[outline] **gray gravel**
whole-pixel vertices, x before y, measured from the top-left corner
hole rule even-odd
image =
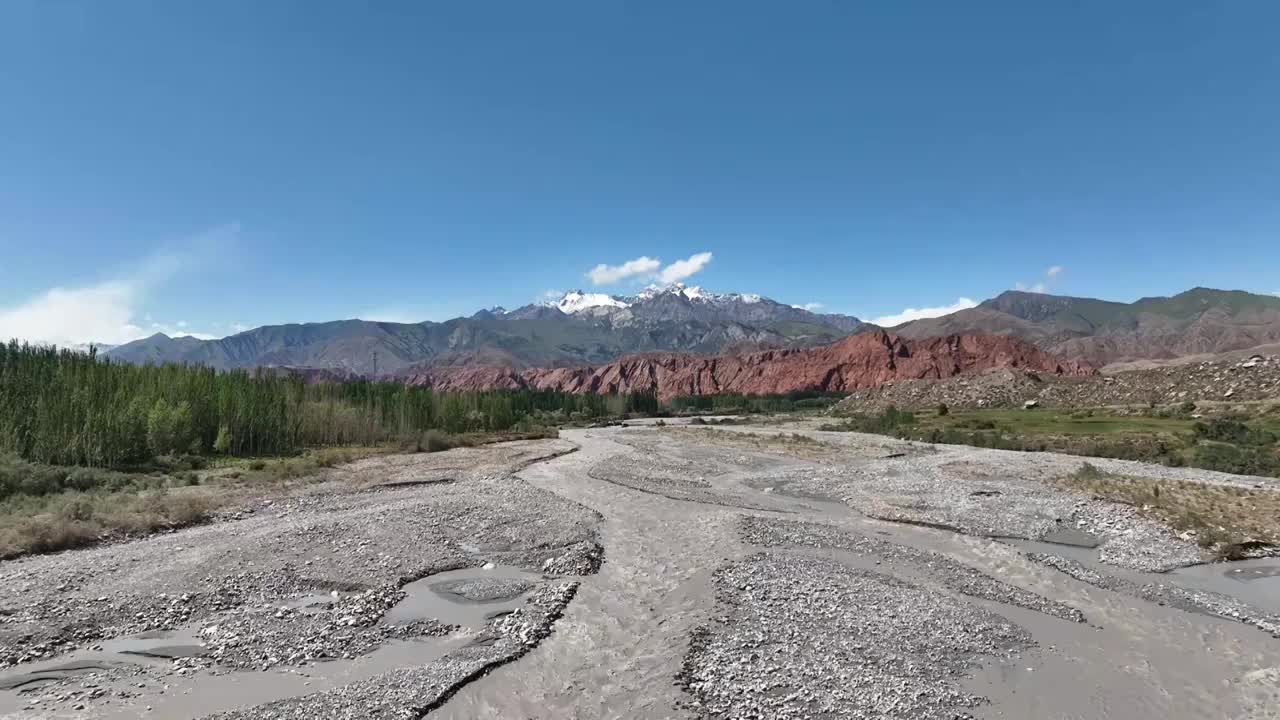
[[[454,483],[351,492],[350,485],[337,484],[304,497],[272,502],[241,520],[194,528],[142,541],[8,562],[0,566],[0,667],[53,656],[106,639],[155,630],[172,630],[191,622],[210,620],[227,611],[288,603],[291,599],[333,591],[363,591],[397,586],[437,572],[493,562],[564,574],[595,569],[600,552],[595,530],[599,517],[580,506],[534,488],[503,472],[562,451],[564,445],[512,444],[477,462]],[[449,453],[380,460],[399,478],[417,461],[425,475]],[[366,460],[358,477],[365,482],[377,482],[384,467]]]
[[[404,597],[404,592],[390,586],[339,598],[321,610],[314,607],[294,608],[287,605],[239,608],[223,612],[204,621],[197,635],[206,648],[202,656],[219,665],[232,668],[266,670],[279,665],[303,666],[314,662],[339,658],[347,659],[370,652],[392,638],[408,638],[446,635],[457,628],[430,620],[403,625],[380,624],[381,616]]]
[[[1280,616],[1268,613],[1229,596],[1218,593],[1183,588],[1160,582],[1137,583],[1130,580],[1099,572],[1071,559],[1044,553],[1029,553],[1027,557],[1033,561],[1060,571],[1076,579],[1097,587],[1137,597],[1147,601],[1188,611],[1208,614],[1241,622],[1258,628],[1280,639]]]
[[[727,488],[722,480],[719,487],[710,480],[724,474],[725,469],[715,472],[715,462],[696,463],[675,458],[662,454],[644,453],[633,456],[624,464],[612,460],[600,463],[590,469],[590,477],[670,499],[747,509],[762,510],[780,509],[780,505],[767,502],[765,498],[754,497],[740,489]]]
[[[534,583],[514,578],[471,578],[444,582],[433,585],[432,588],[439,593],[449,593],[473,602],[490,602],[515,598],[533,588]]]
[[[975,536],[1042,540],[1068,528],[1096,535],[1101,543],[1098,550],[1101,561],[1129,569],[1157,572],[1206,561],[1209,556],[1190,538],[1181,537],[1166,526],[1144,516],[1131,507],[1099,500],[1050,485],[1045,481],[1062,477],[1078,469],[1083,461],[1039,453],[1020,453],[939,445],[930,453],[917,450],[895,459],[870,461],[862,459],[793,471],[782,480],[802,491],[837,498],[869,517],[896,522],[924,525]],[[1128,471],[1144,476],[1173,469],[1141,465]]]
[[[770,553],[757,555],[728,566],[715,575],[716,593],[728,612],[696,634],[680,679],[693,697],[694,708],[704,717],[717,719],[862,718],[917,720],[966,718],[965,710],[980,705],[982,699],[959,688],[958,681],[980,661],[1009,657],[1032,646],[1030,634],[999,616],[944,594],[885,575],[818,558]]]
[[[211,525],[135,542],[0,564],[0,661],[26,660],[0,675],[0,717],[233,719],[438,717],[452,719],[892,718],[1135,717],[1258,719],[1270,716],[1280,658],[1276,619],[1229,596],[1171,587],[1143,571],[1186,564],[1199,549],[1135,512],[1050,487],[1045,481],[1079,468],[1080,458],[906,444],[880,437],[821,433],[822,446],[787,438],[741,441],[735,425],[704,441],[698,430],[649,429],[565,431],[581,450],[543,462],[573,447],[567,442],[542,442],[369,460],[331,471],[331,481]],[[1098,549],[1057,548],[1085,565],[1015,551],[1095,537]],[[142,643],[142,656],[122,655],[119,638],[159,629],[169,631]],[[1,687],[37,670],[47,675],[21,695]],[[1126,472],[1194,478],[1200,472],[1139,466]],[[1270,565],[1260,564],[1248,592],[1266,592]],[[1229,593],[1234,579],[1194,579]],[[1091,569],[1101,561],[1115,565],[1118,578]],[[982,536],[1031,538],[996,543]]]
[[[976,569],[939,554],[867,536],[826,524],[745,516],[741,522],[744,541],[762,547],[807,547],[848,551],[871,558],[878,564],[884,562],[894,569],[920,576],[923,582],[934,584],[963,595],[1020,607],[1074,622],[1085,622],[1084,616],[1079,610],[994,578]]]
[[[319,718],[334,720],[384,720],[417,718],[438,706],[458,688],[474,678],[521,657],[551,633],[553,625],[577,590],[577,582],[560,582],[540,588],[533,593],[524,607],[491,622],[473,643],[423,666],[402,668],[333,690],[284,700],[249,709],[211,715],[210,720],[297,720]]]
[[[90,684],[119,687],[135,675],[162,680],[165,674],[312,666],[322,660],[355,658],[372,652],[389,641],[443,636],[456,628],[425,618],[399,626],[382,622],[383,614],[404,597],[402,585],[443,571],[495,563],[556,575],[592,573],[599,565],[598,514],[508,474],[537,459],[551,457],[573,447],[567,443],[514,443],[452,458],[449,453],[378,458],[350,466],[334,481],[297,496],[270,501],[235,519],[129,543],[7,562],[0,566],[0,667],[96,651],[108,640],[164,630],[190,636],[202,646],[197,655],[172,665],[112,665],[86,679],[68,678],[42,707],[76,705]],[[447,471],[452,482],[378,487],[390,476],[404,483],[416,470],[425,478]],[[473,586],[466,593],[492,593],[496,589]]]

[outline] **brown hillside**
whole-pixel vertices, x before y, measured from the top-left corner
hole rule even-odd
[[[662,400],[683,395],[729,393],[762,394],[804,390],[849,391],[904,379],[941,379],[976,370],[995,368],[1015,368],[1067,375],[1094,374],[1095,370],[1086,363],[1062,360],[1016,337],[982,334],[968,334],[910,340],[879,330],[852,335],[832,344],[813,348],[772,350],[736,355],[711,356],[682,353],[633,354],[603,365],[562,368],[518,370],[500,367],[437,367],[417,370],[405,376],[407,383],[451,390],[534,388],[581,393],[656,392]]]

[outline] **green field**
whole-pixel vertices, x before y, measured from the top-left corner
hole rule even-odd
[[[957,410],[940,417],[935,410],[915,415],[920,428],[965,429],[998,429],[1011,433],[1086,435],[1113,435],[1131,433],[1145,435],[1165,433],[1191,433],[1195,419],[1172,418],[1073,413],[1039,409],[1031,410],[993,409],[989,410]]]

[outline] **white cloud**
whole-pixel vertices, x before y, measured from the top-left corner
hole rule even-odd
[[[1049,286],[1049,282],[1055,279],[1065,271],[1065,267],[1061,265],[1052,265],[1045,270],[1044,275],[1045,279],[1029,284],[1019,281],[1014,284],[1014,289],[1016,290],[1042,294],[1048,292]]]
[[[709,252],[699,252],[685,259],[676,261],[664,267],[658,275],[658,279],[664,284],[668,284],[683,280],[699,272],[712,260],[713,254]]]
[[[93,342],[120,344],[146,336],[145,331],[133,321],[137,291],[131,284],[120,282],[108,282],[97,285],[79,288],[53,288],[14,307],[0,309],[0,338],[14,338],[31,342],[65,344],[81,344]]]
[[[119,277],[77,287],[53,287],[15,305],[0,308],[0,342],[15,338],[23,341],[82,347],[91,343],[119,345],[160,332],[174,337],[183,336],[211,339],[215,335],[192,331],[185,320],[172,325],[153,321],[151,315],[140,308],[150,291],[186,268],[203,265],[202,256],[225,247],[239,230],[235,225],[215,229],[188,239],[181,250],[158,252],[133,264]]]
[[[558,300],[564,296],[565,292],[561,290],[552,289],[548,289],[541,294],[538,299],[541,300]]]
[[[810,302],[798,305],[793,305],[794,308],[814,312],[823,308],[824,304],[820,302]]]
[[[601,263],[594,267],[586,274],[593,284],[598,285],[612,284],[624,279],[634,277],[648,277],[653,275],[662,264],[659,260],[645,256],[626,261],[620,265],[611,266]]]
[[[594,285],[606,285],[613,284],[625,279],[648,280],[655,280],[663,285],[668,285],[685,279],[701,271],[713,258],[712,252],[699,252],[685,259],[675,261],[663,267],[661,260],[646,256],[642,256],[617,265],[599,264],[585,274]]]
[[[189,336],[211,340],[215,335],[189,330],[185,321],[179,321],[175,326],[151,321],[148,315],[141,323],[137,320],[136,306],[142,294],[138,285],[122,281],[110,281],[95,285],[77,288],[53,288],[16,306],[0,309],[0,338],[7,340],[13,338],[30,342],[82,346],[91,343],[119,345],[160,332],[173,337]]]
[[[898,313],[872,319],[868,322],[884,327],[891,327],[915,320],[938,317],[974,307],[978,304],[972,299],[961,297],[955,303],[946,306],[919,308],[908,308]]]

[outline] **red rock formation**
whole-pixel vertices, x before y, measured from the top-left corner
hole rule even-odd
[[[729,393],[762,394],[806,390],[849,391],[903,379],[944,378],[971,371],[993,368],[1016,368],[1067,375],[1095,374],[1096,370],[1082,362],[1062,360],[1022,340],[1010,336],[974,334],[907,340],[880,330],[853,335],[829,345],[810,348],[773,350],[736,355],[711,356],[676,353],[633,354],[601,366],[519,370],[497,367],[437,367],[416,371],[405,379],[408,383],[450,390],[535,388],[579,393],[656,392],[662,400],[683,395]]]

